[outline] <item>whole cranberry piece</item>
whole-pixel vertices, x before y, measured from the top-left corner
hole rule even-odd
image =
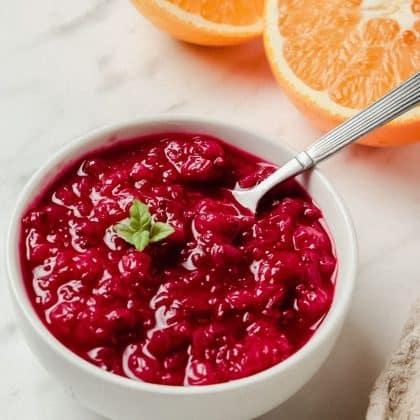
[[[158,358],[161,359],[169,355],[174,352],[182,349],[183,348],[185,349],[189,342],[190,338],[188,331],[184,331],[176,326],[172,326],[170,327],[154,331],[151,336],[148,340],[147,345],[149,351]]]
[[[90,249],[85,252],[78,254],[72,258],[74,264],[75,270],[80,276],[81,279],[85,279],[89,281],[92,281],[99,278],[102,273],[104,268],[102,259],[100,253],[95,249]]]
[[[275,167],[271,165],[265,165],[260,167],[256,170],[256,171],[244,177],[238,181],[239,186],[242,188],[250,188],[258,184],[270,175],[275,171]]]
[[[130,277],[134,276],[141,279],[146,278],[150,275],[151,266],[152,262],[150,255],[145,252],[131,251],[127,251],[121,258],[118,264],[118,268],[121,274],[126,277]]]
[[[40,263],[42,262],[50,256],[51,246],[52,245],[45,243],[41,243],[43,244],[38,244],[32,247],[31,251],[30,252],[30,258],[33,263]]]
[[[239,249],[232,245],[228,243],[214,243],[211,248],[210,252],[212,263],[217,267],[222,267],[227,266],[233,264],[237,262],[241,259],[241,253]]]
[[[330,248],[330,244],[329,239],[326,234],[324,230],[316,226],[310,226],[302,225],[297,227],[294,233],[293,238],[294,243],[297,250],[308,249],[327,250]]]
[[[319,264],[320,271],[325,275],[330,277],[333,273],[336,267],[336,260],[333,255],[327,254],[325,254],[320,257]]]
[[[73,329],[76,322],[78,312],[80,308],[80,304],[77,302],[58,302],[52,309],[49,313],[49,320],[56,333],[63,336],[67,336],[72,333],[72,329]]]
[[[330,300],[329,296],[325,290],[320,287],[312,286],[307,286],[302,284],[296,287],[296,307],[300,314],[309,319],[314,320],[318,318],[326,313],[330,305]]]
[[[277,252],[273,252],[263,259],[258,267],[257,277],[260,282],[267,282],[271,284],[281,283],[295,277],[299,274],[298,269],[300,260],[299,256],[296,252],[284,251]]]
[[[130,176],[133,180],[135,182],[139,181],[148,180],[152,181],[159,176],[159,172],[156,167],[152,165],[148,165],[144,162],[135,162],[130,172]]]
[[[220,378],[218,377],[217,370],[211,363],[204,361],[193,359],[188,365],[186,370],[185,381],[188,385],[207,385],[214,384],[220,382]]]
[[[306,202],[304,203],[304,207],[303,216],[307,219],[312,220],[316,220],[322,218],[322,214],[319,208],[315,206],[312,202]]]
[[[130,371],[131,372],[140,379],[146,382],[156,383],[160,383],[162,381],[160,379],[162,374],[160,365],[159,361],[154,358],[148,356],[143,353],[140,348],[138,351],[132,354],[129,358],[127,363]]]
[[[136,326],[137,322],[135,315],[133,312],[126,308],[123,307],[121,308],[112,309],[105,313],[102,321],[105,326],[115,332],[132,329]]]

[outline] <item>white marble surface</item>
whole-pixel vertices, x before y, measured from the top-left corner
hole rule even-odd
[[[194,47],[179,43],[158,32],[139,16],[128,1],[107,0],[37,1],[14,0],[0,2],[0,194],[2,201],[0,208],[0,261],[4,261],[4,237],[9,214],[19,191],[32,172],[52,153],[74,136],[96,126],[134,116],[176,112],[215,117],[254,129],[299,149],[316,137],[319,133],[309,126],[276,86],[267,65],[259,41],[240,48],[212,49]],[[312,381],[293,398],[266,416],[263,420],[302,419],[363,419],[370,388],[387,355],[396,343],[409,306],[420,292],[420,144],[394,150],[377,150],[356,146],[322,166],[344,198],[354,219],[360,242],[360,268],[352,309],[341,337],[330,358]],[[97,416],[78,406],[38,364],[29,351],[16,327],[8,292],[4,264],[0,264],[0,418],[6,420],[100,420]]]

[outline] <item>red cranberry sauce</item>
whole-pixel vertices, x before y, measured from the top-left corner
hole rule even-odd
[[[238,205],[227,190],[236,186],[251,187],[274,170],[274,166],[208,136],[172,133],[130,141],[90,155],[59,175],[57,181],[37,198],[22,220],[21,247],[22,272],[30,298],[39,316],[53,335],[67,347],[88,361],[110,372],[147,382],[170,385],[204,385],[224,382],[255,374],[286,359],[308,341],[329,309],[332,302],[336,261],[328,234],[323,227],[321,211],[294,180],[286,182],[265,199],[256,217]],[[166,240],[149,245],[142,253],[116,235],[112,227],[127,216],[134,197],[147,204],[155,220],[170,224],[176,230]]]

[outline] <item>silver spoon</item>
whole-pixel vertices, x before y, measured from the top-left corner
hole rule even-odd
[[[234,197],[241,205],[255,213],[258,204],[261,198],[276,185],[311,168],[348,145],[354,142],[364,135],[405,113],[420,103],[420,71],[416,74],[365,109],[324,135],[305,150],[297,155],[260,183],[249,189],[235,188],[232,192]]]

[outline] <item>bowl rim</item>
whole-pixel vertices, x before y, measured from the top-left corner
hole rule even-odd
[[[6,239],[6,260],[9,288],[17,306],[38,337],[71,366],[102,381],[118,386],[145,392],[176,396],[199,395],[233,390],[270,379],[304,360],[327,338],[329,331],[334,330],[336,326],[345,315],[349,306],[353,292],[357,270],[358,256],[357,240],[354,226],[346,206],[341,197],[328,180],[316,167],[312,170],[337,205],[341,218],[340,223],[346,231],[349,246],[347,252],[351,260],[345,276],[346,280],[340,302],[334,301],[324,320],[311,338],[297,351],[285,360],[267,369],[250,376],[218,384],[195,386],[171,386],[138,381],[103,370],[85,360],[74,353],[58,340],[45,326],[32,305],[25,289],[19,263],[19,249],[15,227],[20,221],[20,216],[28,205],[27,198],[38,187],[41,180],[53,167],[64,160],[69,153],[75,153],[95,138],[101,137],[105,140],[121,130],[135,129],[145,125],[173,123],[183,125],[200,125],[254,136],[265,140],[288,153],[293,153],[288,147],[273,141],[267,136],[259,134],[253,130],[215,119],[175,114],[131,119],[98,127],[76,137],[49,157],[32,175],[20,193],[10,218]]]

